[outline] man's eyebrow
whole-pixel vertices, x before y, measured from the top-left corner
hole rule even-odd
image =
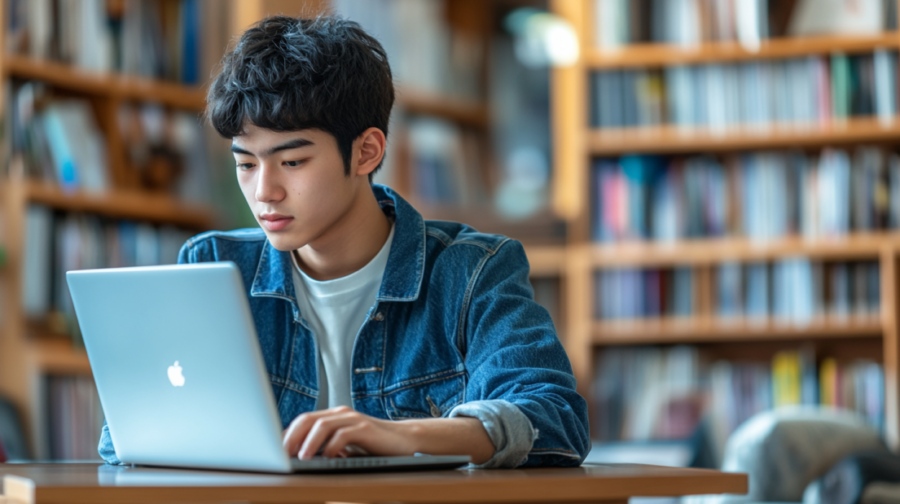
[[[280,151],[287,150],[309,146],[314,145],[314,144],[311,140],[303,138],[296,138],[283,143],[273,147],[269,149],[265,152],[265,155],[268,156]]]
[[[231,151],[234,153],[253,156],[254,155],[250,152],[232,143],[231,147]]]
[[[263,153],[264,157],[269,156],[280,151],[294,149],[314,145],[314,142],[308,139],[302,138],[296,138],[298,139],[293,139],[273,147]],[[232,143],[231,148],[231,152],[246,155],[254,155],[254,154]]]

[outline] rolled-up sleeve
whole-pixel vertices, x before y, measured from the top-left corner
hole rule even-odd
[[[452,418],[461,416],[475,418],[481,421],[496,451],[491,459],[476,467],[483,468],[500,468],[517,467],[525,462],[532,447],[537,434],[528,418],[517,406],[504,400],[487,400],[470,402],[459,405],[452,409],[448,416]]]
[[[98,452],[100,456],[106,463],[114,465],[122,464],[117,455],[110,436],[108,425],[104,422],[101,432],[101,435],[98,447]]]

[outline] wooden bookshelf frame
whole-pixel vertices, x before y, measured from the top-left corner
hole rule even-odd
[[[30,356],[35,362],[36,366],[42,374],[92,376],[92,372],[85,349],[74,348],[68,339],[56,336],[39,336],[31,339],[29,343]]]
[[[454,97],[443,96],[411,89],[398,87],[396,94],[397,107],[412,115],[425,115],[439,117],[455,123],[479,129],[486,129],[490,123],[489,114],[487,104],[479,101]]]
[[[591,241],[591,192],[589,170],[591,158],[636,153],[674,154],[819,147],[858,144],[900,144],[900,118],[855,117],[822,124],[775,124],[762,127],[743,125],[722,131],[699,128],[678,128],[671,125],[622,129],[590,128],[586,113],[593,106],[588,84],[591,71],[779,59],[836,53],[864,53],[879,49],[900,50],[900,31],[870,36],[825,36],[763,41],[758,51],[748,51],[737,43],[703,43],[690,47],[662,44],[640,44],[607,50],[595,48],[593,0],[550,0],[550,10],[570,22],[579,38],[582,58],[572,66],[553,70],[551,100],[553,108],[554,164],[554,209],[571,223],[564,265],[567,338],[565,343],[582,393],[591,401],[589,386],[594,381],[594,351],[621,345],[666,345],[692,343],[737,345],[746,350],[769,348],[772,341],[787,344],[825,341],[851,350],[855,341],[879,342],[885,375],[885,434],[890,446],[900,446],[900,339],[898,335],[900,232],[855,233],[845,237],[810,240],[798,237],[759,242],[744,238],[696,239],[671,243],[645,242],[604,244]],[[881,276],[881,310],[870,317],[817,318],[799,326],[773,321],[723,320],[713,315],[713,268],[724,261],[768,261],[799,256],[831,261],[878,260]],[[616,321],[597,320],[594,309],[594,273],[609,268],[636,267],[670,267],[684,265],[696,270],[695,315],[683,319],[669,318]]]
[[[768,261],[795,256],[802,256],[820,260],[843,261],[870,259],[878,261],[883,253],[900,251],[900,232],[874,232],[870,233],[856,233],[840,237],[811,239],[799,237],[792,237],[763,241],[757,241],[745,238],[717,238],[684,240],[672,242],[637,242],[610,244],[591,244],[582,249],[591,256],[590,263],[596,268],[619,267],[663,267],[681,265],[713,265],[728,261],[747,262]]]
[[[863,317],[851,315],[843,319],[831,317],[814,319],[804,324],[777,321],[769,319],[756,320],[743,318],[693,317],[681,319],[675,318],[644,319],[617,321],[594,322],[592,341],[598,345],[673,344],[712,342],[746,342],[778,340],[801,340],[832,338],[880,338],[885,330],[877,314]]]
[[[82,70],[67,64],[51,61],[38,60],[28,57],[16,55],[4,55],[2,70],[8,77],[45,82],[54,87],[81,94],[122,100],[154,103],[173,108],[202,112],[206,105],[206,91],[202,89],[169,82],[124,75],[120,75]]]
[[[204,206],[184,203],[164,194],[156,194],[139,191],[128,190],[105,193],[93,193],[82,191],[67,192],[55,185],[31,182],[24,186],[25,199],[30,203],[40,204],[57,210],[95,214],[116,219],[134,220],[176,225],[194,229],[209,229],[213,227],[214,220],[210,209]]]
[[[882,143],[900,140],[900,117],[886,121],[873,117],[855,117],[822,124],[775,124],[756,127],[745,125],[718,131],[707,128],[686,128],[669,125],[651,127],[591,129],[588,138],[590,153],[596,156],[615,156],[628,153],[665,153],[669,154],[703,152],[731,152],[744,150],[804,148],[864,143]]]

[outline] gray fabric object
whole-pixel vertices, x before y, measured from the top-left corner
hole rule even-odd
[[[882,450],[855,453],[843,459],[807,487],[803,500],[804,504],[855,504],[862,502],[864,494],[869,491],[872,485],[883,483],[892,484],[900,484],[900,456]]]
[[[524,463],[528,456],[538,435],[527,416],[515,405],[505,400],[485,400],[463,403],[453,408],[448,416],[452,418],[461,416],[476,418],[481,421],[495,448],[495,452],[492,458],[483,464],[475,467],[482,468],[509,468],[516,467]]]
[[[900,484],[894,483],[876,482],[867,486],[860,500],[860,504],[900,504]]]
[[[807,485],[822,475],[843,458],[852,453],[868,450],[888,450],[879,436],[862,418],[851,412],[812,406],[792,406],[757,414],[739,427],[730,437],[726,444],[722,467],[723,471],[749,473],[749,493],[743,496],[734,495],[686,498],[683,502],[700,503],[801,502]]]

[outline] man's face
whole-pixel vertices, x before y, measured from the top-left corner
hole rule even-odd
[[[246,201],[273,246],[280,251],[296,250],[313,242],[334,225],[350,208],[361,180],[368,186],[367,176],[345,176],[344,164],[334,136],[318,129],[311,129],[281,133],[248,124],[243,135],[233,137],[232,148],[237,166],[237,177]]]

